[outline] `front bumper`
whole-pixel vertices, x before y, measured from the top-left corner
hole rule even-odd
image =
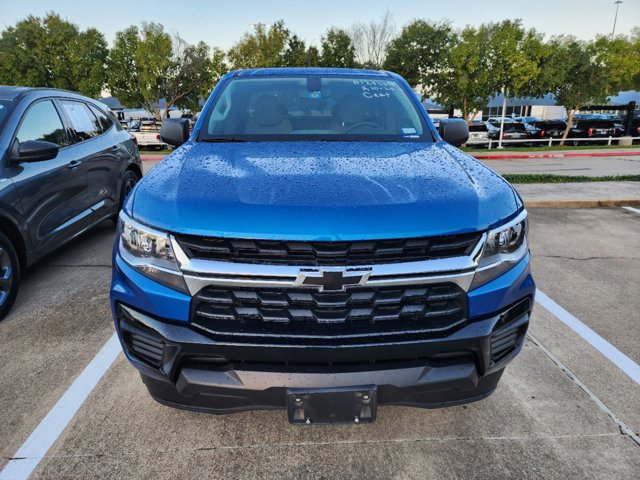
[[[213,413],[228,413],[246,410],[263,409],[284,409],[287,405],[287,397],[291,392],[323,389],[334,390],[341,388],[376,388],[378,405],[401,405],[428,408],[434,408],[468,403],[485,398],[494,391],[502,374],[503,369],[479,378],[473,363],[432,368],[424,366],[374,371],[321,374],[245,371],[235,371],[214,373],[195,369],[183,369],[175,384],[142,374],[142,378],[153,398],[163,404],[177,408]]]
[[[296,345],[239,343],[213,339],[191,328],[189,322],[191,297],[165,287],[143,276],[131,268],[116,253],[111,297],[116,328],[128,359],[138,368],[152,396],[161,403],[181,408],[219,413],[253,409],[287,408],[287,394],[295,390],[369,386],[377,389],[377,402],[381,405],[404,405],[431,408],[472,402],[488,396],[496,387],[505,367],[521,349],[529,322],[535,289],[530,273],[528,256],[502,276],[468,293],[469,319],[462,327],[445,336],[427,336],[385,343],[346,345]]]
[[[476,322],[460,330],[448,338],[389,344],[323,348],[319,346],[301,348],[264,345],[232,345],[216,342],[185,327],[168,324],[130,310],[123,310],[132,317],[124,319],[121,311],[118,330],[128,357],[139,370],[152,396],[160,402],[176,407],[219,413],[251,409],[285,408],[289,391],[297,389],[332,389],[344,387],[375,386],[378,393],[378,404],[406,405],[431,408],[470,402],[486,397],[494,390],[505,366],[521,349],[529,319],[529,308],[509,323],[508,327],[516,332],[510,350],[496,362],[492,358],[492,330],[501,319],[500,315]],[[143,353],[154,345],[151,341],[140,343],[139,334],[155,340],[155,345],[161,345],[157,362],[151,362]]]

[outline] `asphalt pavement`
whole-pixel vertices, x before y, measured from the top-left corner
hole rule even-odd
[[[289,424],[283,411],[249,412],[220,416],[176,410],[157,404],[148,395],[134,368],[120,354],[33,472],[32,478],[295,478],[306,477],[329,478],[632,478],[640,475],[640,446],[632,436],[640,433],[640,385],[559,318],[538,304],[535,308],[529,338],[521,354],[507,370],[495,394],[471,405],[434,410],[382,406],[373,425],[296,427]],[[113,334],[108,295],[114,224],[107,221],[28,271],[13,312],[0,324],[0,413],[0,470],[4,467],[78,375]],[[534,275],[541,290],[633,362],[640,362],[637,346],[640,341],[640,295],[640,214],[621,208],[592,209],[535,209],[530,211]]]

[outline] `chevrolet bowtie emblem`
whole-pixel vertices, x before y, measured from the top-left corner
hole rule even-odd
[[[346,286],[364,285],[371,274],[371,269],[355,269],[351,270],[301,270],[296,280],[296,285],[316,286],[320,287],[320,291],[345,291]]]

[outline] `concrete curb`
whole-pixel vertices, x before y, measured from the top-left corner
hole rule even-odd
[[[588,208],[609,207],[632,206],[640,206],[640,198],[635,198],[633,199],[596,199],[574,200],[559,199],[537,200],[530,200],[524,199],[525,207],[529,209],[536,208]]]
[[[631,151],[623,151],[591,152],[578,152],[556,153],[534,153],[512,154],[480,155],[474,155],[474,158],[481,160],[497,160],[520,159],[540,159],[559,158],[582,157],[608,157],[631,156],[640,156],[640,151],[635,150]]]

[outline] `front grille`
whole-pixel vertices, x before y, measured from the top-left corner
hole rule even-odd
[[[475,233],[459,235],[435,237],[343,242],[317,242],[233,239],[178,235],[176,239],[189,258],[196,258],[231,262],[282,265],[299,265],[322,266],[338,265],[342,266],[419,261],[470,255],[482,235]]]
[[[195,296],[192,305],[191,324],[196,328],[218,339],[232,338],[240,342],[305,343],[321,342],[325,344],[335,342],[355,344],[382,341],[393,335],[448,334],[452,329],[463,324],[467,316],[466,294],[454,283],[432,285],[413,285],[397,287],[353,287],[344,292],[322,292],[309,288],[264,288],[206,287]]]
[[[377,370],[404,368],[409,368],[417,366],[425,366],[440,367],[450,365],[457,365],[467,362],[475,362],[475,356],[470,351],[452,351],[428,356],[403,356],[403,352],[399,352],[397,357],[382,356],[378,358],[369,358],[365,360],[309,360],[305,361],[297,360],[237,360],[229,359],[219,356],[202,356],[192,355],[182,358],[181,368],[190,368],[200,370],[220,371],[231,370],[250,370],[257,371],[264,370],[273,371],[274,367],[279,371],[314,373],[349,371],[367,371],[373,368]]]

